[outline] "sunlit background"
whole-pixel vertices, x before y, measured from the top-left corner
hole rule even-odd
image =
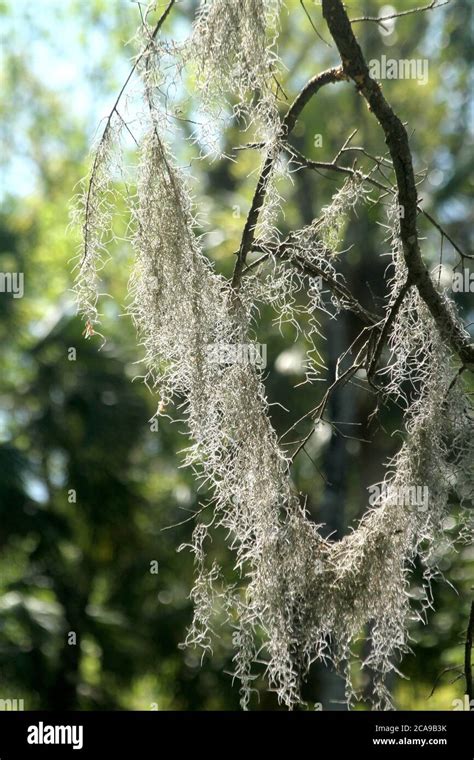
[[[191,619],[192,555],[177,549],[191,537],[193,512],[206,502],[206,491],[198,492],[190,473],[180,467],[186,432],[179,424],[164,423],[157,432],[150,423],[157,403],[139,379],[141,354],[127,313],[126,284],[131,252],[121,238],[128,219],[119,207],[102,290],[113,297],[102,299],[104,346],[100,337],[85,341],[69,289],[80,234],[69,226],[70,201],[89,166],[89,151],[130,68],[140,16],[138,3],[127,0],[13,0],[1,2],[2,50],[0,272],[24,272],[24,297],[0,292],[0,699],[23,699],[25,709],[238,709],[238,686],[232,683],[232,648],[228,633],[218,633],[212,658],[180,647]],[[424,206],[436,216],[462,247],[468,248],[472,214],[469,197],[474,157],[470,146],[469,69],[472,64],[469,0],[458,0],[439,10],[397,19],[386,33],[374,22],[355,26],[368,57],[425,58],[429,61],[429,82],[385,80],[384,92],[408,127]],[[365,426],[374,402],[366,393],[347,387],[333,395],[332,418],[353,424],[354,438],[323,425],[312,438],[310,455],[298,458],[294,475],[299,488],[308,494],[308,512],[340,538],[368,506],[367,486],[383,477],[383,463],[399,446],[400,415],[396,408],[384,410],[379,425]],[[468,546],[445,556],[441,564],[448,582],[433,585],[434,609],[426,611],[425,622],[412,621],[412,651],[399,666],[404,676],[392,682],[398,709],[449,709],[464,692],[461,669],[473,577],[474,549]],[[179,161],[189,168],[203,227],[205,249],[220,271],[229,277],[255,181],[256,157],[252,151],[240,151],[236,161],[197,162],[197,149],[186,143],[186,116],[192,115],[192,99],[183,96],[173,142]],[[351,86],[324,90],[306,109],[294,141],[311,158],[330,161],[355,126],[360,127],[355,142],[377,153],[385,150],[379,127]],[[303,379],[300,342],[291,328],[280,333],[268,313],[263,313],[257,337],[268,349],[267,392],[273,407],[273,424],[280,433],[318,401],[321,388],[294,388]],[[381,308],[384,269],[383,212],[365,208],[347,224],[343,270],[359,299],[370,308]],[[317,36],[298,0],[286,0],[279,51],[287,68],[280,78],[289,103],[307,79],[338,60],[337,53]],[[312,220],[339,186],[333,177],[298,173],[292,186],[283,186],[284,231]],[[344,709],[342,681],[316,665],[304,690],[308,708]],[[322,325],[328,339],[320,348],[330,369],[357,329],[347,315]],[[197,2],[181,0],[171,15],[164,34],[170,38],[187,34]],[[440,263],[440,234],[420,218],[424,257],[433,267]],[[353,15],[377,15],[385,4],[370,0],[346,4]],[[305,2],[318,32],[329,41],[318,3]],[[252,709],[278,709],[277,699],[263,689]],[[247,142],[233,125],[225,135],[229,147]],[[233,567],[223,541],[212,550],[224,566]],[[452,267],[458,260],[445,240],[441,260]],[[464,318],[470,322],[468,293],[458,299]],[[361,691],[370,690],[370,673],[356,677]],[[421,4],[398,0],[397,11]],[[449,528],[456,529],[455,503]],[[412,592],[417,597],[416,572]]]

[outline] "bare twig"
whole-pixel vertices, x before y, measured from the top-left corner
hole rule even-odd
[[[421,207],[419,205],[419,209],[421,212],[430,222],[449,242],[461,257],[461,258],[474,259],[474,255],[464,253],[460,247],[456,243],[452,238],[435,218]]]
[[[435,692],[438,685],[441,679],[445,673],[451,672],[459,669],[460,666],[456,665],[452,665],[445,668],[438,674],[436,678],[430,693],[427,698],[428,700],[432,697]]]
[[[342,173],[352,177],[361,173],[350,167],[344,167],[335,163],[335,160],[331,162],[327,162],[315,161],[306,157],[294,147],[286,144],[284,148],[289,154],[297,158],[301,166],[307,168],[318,171],[325,170]],[[462,259],[474,259],[474,255],[465,253],[441,224],[428,212],[424,209],[418,200],[417,207],[418,211],[424,215],[428,220],[450,243]],[[356,146],[353,147],[349,146],[341,148],[341,152],[354,151],[361,152],[376,163],[379,171],[381,173],[380,165],[384,162],[388,168],[393,168],[392,164],[388,162],[386,158],[373,156],[367,152],[364,148]],[[362,179],[377,188],[395,195],[396,191],[394,188],[379,182],[368,175],[363,175]],[[259,146],[251,144],[243,147],[248,148],[258,147]]]
[[[349,19],[351,24],[369,21],[377,23],[383,26],[383,22],[425,11],[433,10],[448,4],[450,0],[444,0],[444,2],[438,2],[438,0],[433,0],[430,4],[425,6],[394,13],[384,16],[365,16],[352,19]]]
[[[352,365],[340,375],[338,375],[331,385],[327,389],[321,401],[309,415],[313,423],[321,421],[331,394],[338,386],[346,384],[359,369],[363,368],[363,364],[358,361],[361,354],[364,350],[364,345]],[[298,454],[305,446],[315,431],[315,425],[312,424],[311,429],[308,433],[302,440],[293,453],[289,461],[293,463]]]
[[[356,127],[345,141],[342,146],[339,150],[334,158],[332,163],[336,163],[340,157],[343,152],[345,151],[352,139],[358,131]]]
[[[314,170],[326,170],[354,177],[358,177],[364,181],[385,192],[393,192],[392,188],[379,182],[368,175],[364,175],[359,171],[349,167],[344,167],[334,162],[329,162],[315,161],[307,158],[292,146],[286,145],[283,147],[289,154],[298,159],[299,165]]]
[[[325,40],[316,28],[311,16],[305,6],[304,1],[305,0],[300,0],[300,3],[312,27],[314,31],[318,37],[327,47],[332,48],[332,45]]]

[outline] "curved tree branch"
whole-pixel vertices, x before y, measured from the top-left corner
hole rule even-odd
[[[398,203],[404,210],[404,214],[400,221],[400,232],[405,262],[412,281],[416,286],[421,297],[427,306],[442,336],[467,367],[474,370],[474,347],[467,332],[451,311],[442,296],[436,289],[422,258],[419,243],[416,220],[417,216],[418,200],[410,147],[405,127],[385,98],[378,83],[371,78],[368,67],[361,49],[355,37],[348,17],[341,0],[322,0],[323,15],[340,54],[344,70],[348,77],[353,80],[379,122],[385,134],[385,140],[390,152],[396,176],[398,191]]]
[[[265,159],[257,184],[251,206],[245,224],[234,270],[232,281],[232,286],[236,291],[240,286],[241,279],[247,256],[251,249],[255,238],[255,229],[264,200],[270,178],[279,151],[278,146],[276,150],[268,153]],[[312,78],[300,92],[289,109],[281,125],[280,136],[286,139],[293,129],[295,125],[299,115],[307,103],[319,90],[323,86],[330,83],[335,83],[346,78],[341,66],[327,70]]]

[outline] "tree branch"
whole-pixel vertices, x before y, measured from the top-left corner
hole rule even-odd
[[[334,161],[328,162],[315,161],[307,158],[296,149],[289,145],[285,145],[285,151],[294,157],[298,159],[300,166],[315,170],[327,170],[353,177],[357,176],[364,181],[385,192],[392,192],[391,188],[379,182],[368,175],[364,175],[358,170],[348,167],[341,166]]]
[[[335,163],[338,156],[331,162],[319,162],[308,158],[290,144],[286,144],[282,148],[291,155],[298,158],[299,162],[302,167],[308,168],[316,171],[325,170],[341,173],[351,176],[357,175],[358,171],[350,167],[343,167]],[[422,207],[420,201],[418,203],[418,209],[428,220],[453,247],[462,259],[474,259],[474,254],[465,253],[441,224],[427,211]],[[370,154],[363,148],[357,146],[347,147],[343,147],[340,152],[357,151],[362,153],[376,163],[379,170],[382,165],[388,168],[393,168],[392,163],[388,161],[385,157],[377,157]],[[362,175],[363,180],[382,190],[395,194],[396,190],[375,180],[368,175]],[[255,149],[262,149],[264,146],[260,143],[249,143],[243,146],[239,146],[234,150]]]
[[[368,67],[360,47],[355,37],[349,20],[341,0],[322,0],[323,15],[340,54],[344,70],[348,77],[353,80],[382,127],[393,163],[397,182],[399,205],[404,208],[404,215],[400,220],[400,232],[405,262],[411,278],[428,308],[440,333],[453,350],[470,369],[474,369],[474,347],[466,330],[449,309],[441,294],[437,291],[421,256],[416,222],[418,209],[418,200],[410,148],[406,129],[385,98],[379,85],[370,76]]]
[[[255,236],[255,229],[260,211],[264,201],[269,179],[271,175],[277,155],[277,150],[267,154],[259,177],[254,195],[244,228],[232,279],[232,286],[236,291],[240,286],[241,279],[247,256],[252,247]],[[286,139],[293,129],[299,115],[307,103],[319,90],[323,86],[330,83],[335,83],[346,78],[341,66],[327,70],[312,78],[300,92],[286,114],[280,129],[280,137]]]
[[[363,307],[345,285],[316,264],[305,257],[303,248],[301,254],[295,253],[299,248],[297,244],[291,241],[291,235],[273,250],[265,252],[261,257],[246,267],[244,274],[256,266],[268,259],[271,254],[292,264],[309,277],[321,277],[331,290],[342,301],[342,306],[353,312],[365,325],[374,326],[381,321],[378,316]],[[253,251],[262,252],[263,248],[256,244],[252,247]],[[327,258],[331,257],[333,253],[327,249]]]
[[[405,297],[413,284],[409,276],[399,292],[386,318],[369,362],[369,365],[367,369],[367,375],[370,380],[375,371],[379,359],[384,345],[389,335],[394,322]]]

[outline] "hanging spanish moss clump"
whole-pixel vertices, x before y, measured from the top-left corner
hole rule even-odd
[[[177,172],[162,142],[153,131],[145,140],[138,192],[136,249],[137,265],[131,281],[132,312],[142,338],[153,383],[159,385],[162,409],[176,397],[185,399],[184,410],[193,442],[186,453],[186,463],[196,469],[214,490],[215,511],[211,526],[197,525],[192,546],[196,559],[197,578],[191,595],[195,604],[195,618],[186,641],[211,648],[212,621],[218,597],[231,616],[240,616],[233,640],[241,645],[236,661],[236,674],[242,678],[242,705],[247,706],[251,691],[253,662],[266,654],[268,683],[288,707],[298,705],[301,680],[315,657],[327,660],[343,668],[351,656],[351,645],[369,623],[371,649],[364,664],[374,672],[375,705],[382,708],[391,705],[385,682],[387,674],[396,669],[394,656],[407,650],[407,624],[411,613],[407,573],[417,554],[427,562],[427,579],[435,572],[433,550],[442,534],[448,494],[461,462],[448,457],[447,435],[455,424],[460,450],[464,452],[467,419],[459,416],[459,391],[449,391],[452,374],[445,360],[445,347],[428,319],[424,331],[430,338],[425,347],[428,367],[425,382],[409,410],[406,443],[390,465],[380,500],[349,536],[335,544],[322,539],[315,525],[307,518],[289,477],[287,463],[269,421],[263,386],[253,364],[218,361],[226,346],[249,342],[249,312],[236,310],[229,285],[212,271],[194,238],[191,206],[183,177]],[[206,569],[204,544],[209,528],[224,526],[236,555],[236,566],[247,580],[244,595],[226,587],[215,564]],[[404,497],[414,485],[423,487],[426,500],[417,504]],[[355,698],[347,670],[348,700]]]
[[[71,216],[73,224],[82,228],[82,240],[75,269],[77,271],[74,291],[79,312],[85,321],[88,334],[93,334],[94,330],[93,326],[101,321],[97,310],[101,272],[109,258],[108,247],[113,239],[112,222],[115,205],[117,201],[117,191],[113,183],[113,177],[118,161],[120,133],[123,125],[121,120],[113,113],[109,119],[94,151],[90,174],[82,181],[80,190],[75,198]]]
[[[254,304],[264,303],[272,306],[276,314],[275,322],[282,330],[283,324],[292,324],[296,335],[303,333],[307,346],[305,364],[306,380],[311,382],[317,379],[325,367],[317,345],[322,336],[319,315],[324,314],[333,317],[342,309],[348,307],[343,295],[346,291],[344,278],[336,267],[340,255],[343,233],[352,212],[356,210],[358,204],[365,202],[368,192],[364,179],[359,173],[347,180],[334,194],[330,203],[322,209],[318,218],[302,228],[293,232],[283,241],[273,233],[275,218],[263,229],[258,227],[257,243],[259,250],[267,251],[267,257],[259,267],[255,275],[246,277],[243,284],[243,291],[248,300]],[[338,284],[340,288],[338,292],[327,288],[327,281]],[[266,243],[262,245],[262,236],[266,234]]]
[[[200,96],[195,135],[204,155],[222,156],[222,135],[226,125],[235,122],[251,142],[261,147],[260,170],[270,161],[271,169],[268,173],[266,191],[257,226],[258,235],[263,245],[277,242],[279,237],[277,222],[281,209],[280,183],[289,177],[288,164],[281,154],[281,128],[278,111],[278,82],[279,60],[276,46],[281,0],[211,0],[200,5],[189,41],[183,46],[182,55],[183,61],[195,69],[195,86]]]
[[[183,59],[195,67],[196,87],[200,96],[200,109],[203,115],[199,138],[202,143],[219,152],[220,132],[229,112],[244,124],[244,129],[255,128],[254,141],[267,141],[275,136],[278,115],[274,91],[276,86],[274,79],[278,66],[278,58],[275,45],[278,26],[280,0],[211,0],[200,5],[191,37],[183,50]]]
[[[313,660],[331,663],[345,675],[348,704],[357,698],[351,679],[352,646],[365,630],[369,630],[369,650],[362,665],[374,673],[373,705],[384,709],[391,706],[386,677],[397,669],[397,658],[409,649],[408,623],[414,612],[410,599],[409,572],[417,556],[424,563],[426,583],[419,615],[430,602],[429,581],[437,573],[438,549],[449,541],[445,527],[449,494],[456,492],[461,502],[473,496],[468,466],[473,453],[472,414],[460,382],[455,384],[448,350],[416,289],[409,292],[394,320],[389,337],[391,361],[375,378],[385,382],[385,394],[405,403],[406,440],[389,465],[378,497],[352,532],[337,543],[325,538],[308,516],[290,475],[291,460],[281,447],[271,421],[253,332],[259,303],[272,304],[279,320],[299,325],[306,319],[310,353],[316,351],[317,311],[333,314],[347,306],[345,284],[336,267],[346,218],[367,195],[365,180],[358,174],[346,181],[319,218],[282,241],[271,238],[271,225],[263,225],[256,236],[256,251],[263,238],[264,261],[245,276],[238,294],[229,281],[217,274],[203,252],[196,229],[195,210],[185,174],[177,167],[165,134],[167,115],[157,95],[161,80],[159,48],[150,44],[140,65],[145,104],[135,195],[130,195],[135,259],[129,285],[129,310],[136,327],[147,368],[146,382],[157,395],[157,416],[168,414],[177,406],[190,434],[183,460],[212,493],[212,518],[197,523],[189,545],[195,556],[196,579],[191,594],[196,612],[185,643],[211,651],[217,612],[229,623],[235,648],[234,673],[241,683],[241,706],[248,707],[256,675],[263,661],[269,687],[289,709],[301,703],[301,684]],[[199,89],[206,107],[224,102],[229,88],[238,96],[240,113],[269,126],[275,114],[268,105],[268,75],[275,56],[266,31],[279,3],[216,1],[202,4],[189,47],[197,59]],[[91,323],[97,320],[98,274],[110,220],[107,192],[111,155],[108,137],[99,144],[84,206],[84,251],[76,286],[82,312]],[[222,527],[234,554],[239,584],[229,584],[217,562],[207,563],[206,542]],[[394,271],[388,303],[393,304],[406,280],[398,227],[392,208],[389,221]],[[329,304],[315,285],[319,277],[336,285]],[[307,379],[314,380],[323,361],[313,353]],[[246,97],[253,89],[261,95],[256,105]],[[302,306],[298,295],[309,286],[309,296]],[[422,499],[411,498],[413,488],[421,488]],[[407,379],[413,391],[409,397],[403,389]]]

